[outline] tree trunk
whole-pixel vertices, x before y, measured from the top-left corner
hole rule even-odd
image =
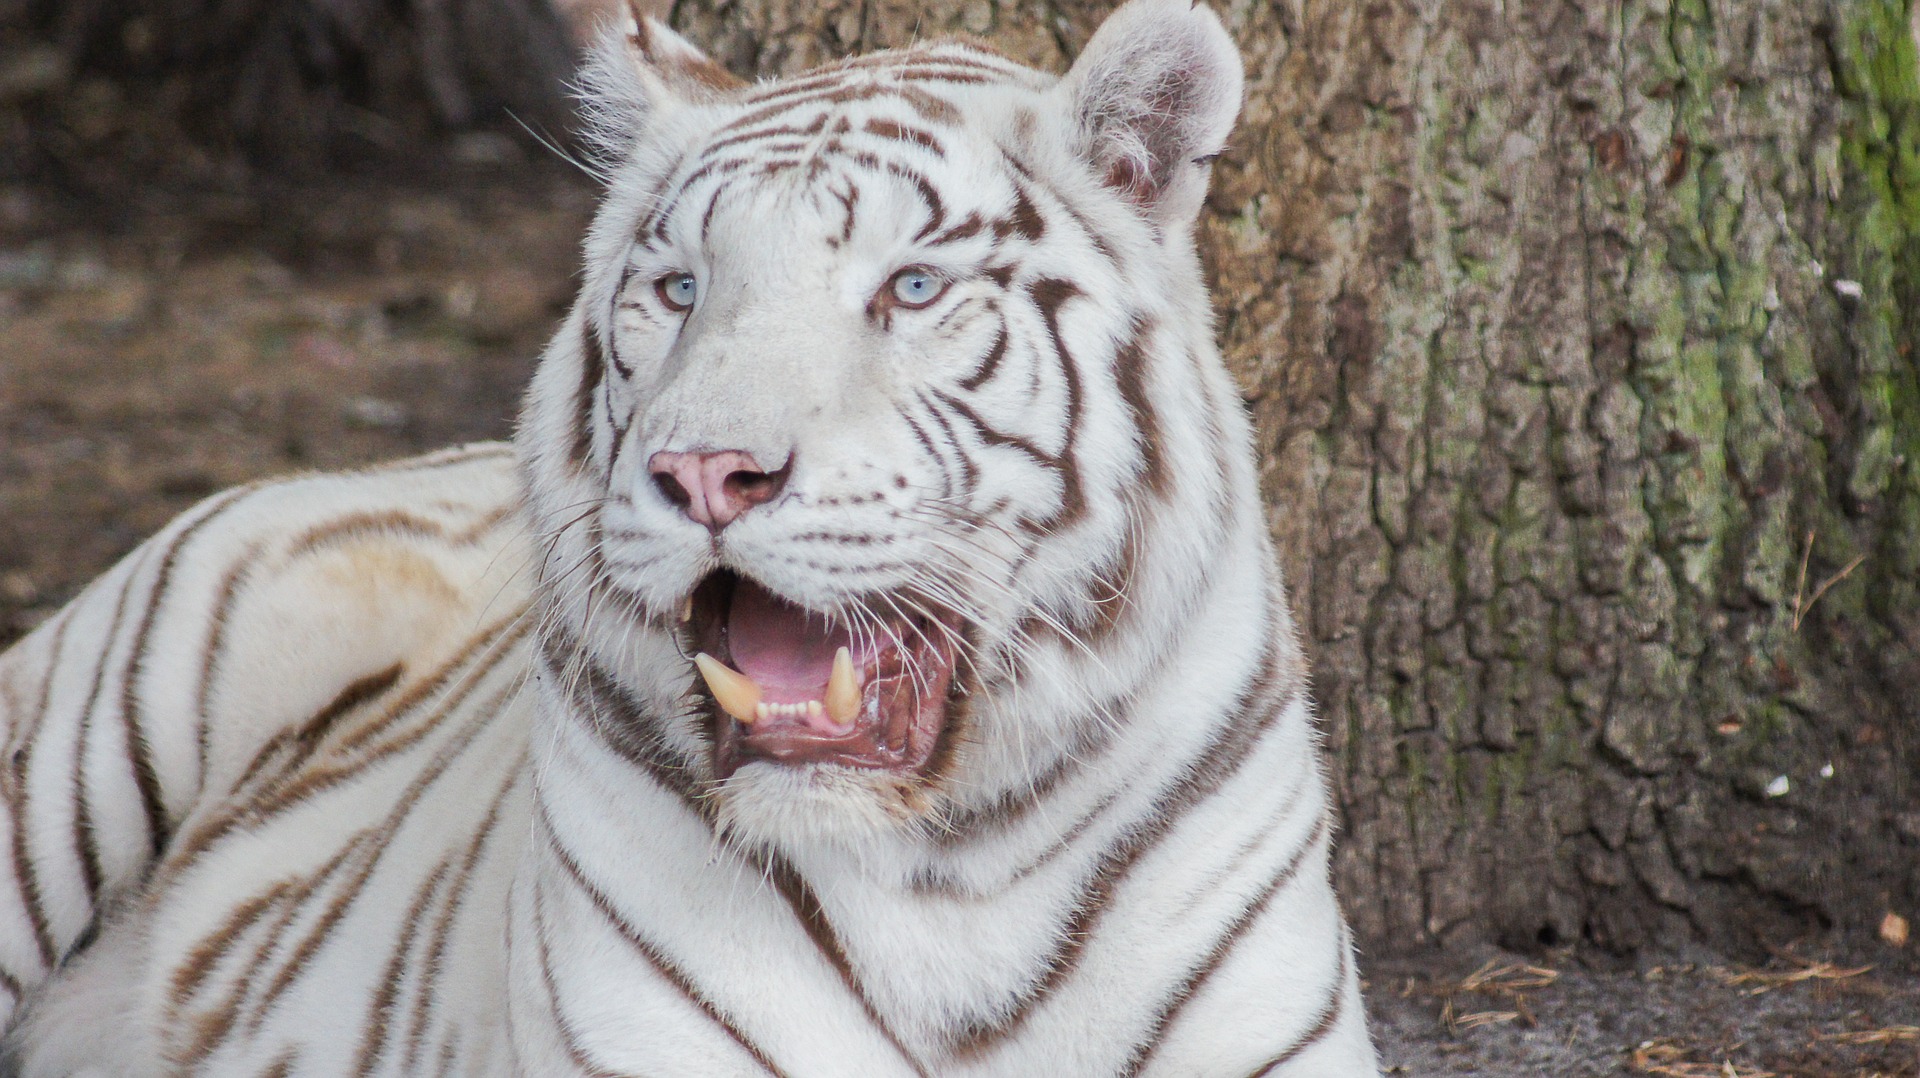
[[[1375,947],[1491,938],[1525,946],[1582,940],[1618,949],[1691,938],[1744,947],[1823,927],[1858,929],[1920,904],[1920,388],[1912,352],[1920,301],[1920,94],[1909,0],[1646,0],[1618,3],[1481,0],[1286,0],[1218,5],[1246,52],[1249,101],[1203,222],[1226,349],[1258,419],[1274,528],[1315,654],[1318,693],[1346,824],[1336,872],[1359,935]],[[970,32],[1023,60],[1060,70],[1097,23],[1105,3],[681,0],[673,22],[742,74],[768,75],[945,31]]]

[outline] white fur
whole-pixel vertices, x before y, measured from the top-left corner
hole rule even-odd
[[[6,1060],[22,1075],[100,1073],[902,1075],[1374,1075],[1350,949],[1327,876],[1328,812],[1299,651],[1264,531],[1247,423],[1216,351],[1191,233],[1207,174],[1240,102],[1240,69],[1218,20],[1181,0],[1135,0],[1113,16],[1059,81],[962,46],[939,45],[818,75],[833,97],[771,117],[776,85],[726,92],[690,75],[705,60],[662,28],[612,35],[585,80],[609,191],[587,240],[582,294],[535,375],[513,461],[485,446],[353,476],[303,478],[215,500],[172,525],[0,661],[0,713],[23,780],[0,787],[25,862],[0,857],[0,968],[22,986]],[[717,784],[673,611],[701,577],[723,566],[859,626],[913,587],[966,616],[968,641],[949,749],[926,775],[751,763]],[[793,466],[782,495],[712,537],[654,488],[645,463],[654,452],[718,449]],[[923,311],[872,306],[903,265],[950,276],[946,296]],[[653,280],[693,272],[702,296],[683,318],[657,301]],[[726,147],[731,124],[758,113],[773,132]],[[155,794],[166,848],[154,859],[144,794]]]

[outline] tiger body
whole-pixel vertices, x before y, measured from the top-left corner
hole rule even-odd
[[[5,1062],[20,1074],[1039,1075],[1375,1075],[1347,934],[1326,875],[1330,826],[1302,659],[1273,563],[1239,396],[1217,357],[1190,228],[1240,94],[1237,60],[1214,18],[1175,0],[1137,0],[1111,18],[1062,80],[954,43],[880,54],[758,88],[730,86],[690,45],[641,20],[604,48],[589,83],[610,165],[579,300],[536,374],[515,446],[477,446],[364,472],[268,483],[212,499],[145,545],[0,660],[9,880],[0,887],[0,985],[13,1012]]]

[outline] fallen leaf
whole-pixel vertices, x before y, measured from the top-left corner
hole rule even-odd
[[[1889,911],[1883,919],[1879,927],[1879,935],[1883,942],[1895,947],[1903,947],[1908,941],[1910,933],[1910,925],[1908,920],[1897,913]]]

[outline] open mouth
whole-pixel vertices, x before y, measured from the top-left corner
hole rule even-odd
[[[692,593],[688,617],[695,662],[714,707],[715,777],[724,779],[744,764],[759,759],[791,765],[817,763],[900,772],[920,772],[933,755],[946,728],[959,627],[946,613],[890,602],[888,615],[832,619],[782,599],[749,579],[724,570],[709,575]]]

